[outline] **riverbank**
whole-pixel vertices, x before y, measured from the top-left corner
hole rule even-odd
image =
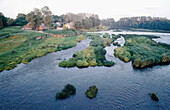
[[[36,32],[24,32],[22,33],[17,33],[12,35],[11,37],[7,38],[0,39],[0,59],[1,57],[0,64],[0,71],[6,70],[10,70],[16,67],[18,65],[16,64],[25,63],[25,64],[31,61],[32,59],[43,56],[49,53],[58,51],[70,48],[76,46],[77,42],[79,42],[82,40],[86,39],[86,36],[82,35],[84,34],[71,36],[63,37],[56,37],[50,36],[47,34]],[[48,37],[43,37],[43,39],[36,39],[42,36],[46,36]]]
[[[104,31],[108,31],[109,29],[109,27],[103,26],[100,27],[96,28],[98,27],[87,29],[80,29],[80,31],[85,32],[95,32]]]
[[[153,32],[166,33],[170,33],[170,31],[162,30],[157,30],[145,29],[141,29],[129,28],[131,29],[126,29],[132,31],[145,32]]]

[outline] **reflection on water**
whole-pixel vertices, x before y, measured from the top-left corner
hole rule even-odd
[[[21,64],[16,68],[12,70],[8,71],[4,71],[0,73],[0,109],[37,109],[70,110],[75,110],[79,109],[84,110],[90,109],[91,110],[97,109],[104,110],[113,110],[117,109],[126,110],[166,110],[170,109],[170,65],[162,66],[156,66],[152,68],[148,68],[143,70],[136,70],[132,68],[131,62],[125,63],[114,57],[113,51],[116,46],[111,45],[110,47],[106,47],[107,52],[106,57],[109,60],[113,61],[117,64],[112,67],[91,67],[83,69],[78,69],[77,67],[71,68],[60,68],[57,64],[62,60],[71,58],[74,53],[78,51],[82,50],[88,46],[90,41],[91,40],[87,39],[77,44],[77,46],[70,49],[65,50],[49,54],[40,58],[35,59],[28,64]],[[55,94],[63,89],[63,87],[68,83],[73,84],[77,89],[76,95],[72,96],[65,100],[55,100]],[[90,85],[96,85],[99,89],[97,97],[91,100],[87,98],[84,92]],[[161,101],[157,102],[152,101],[149,95],[147,95],[151,92],[157,92]],[[122,40],[119,39],[121,43]]]

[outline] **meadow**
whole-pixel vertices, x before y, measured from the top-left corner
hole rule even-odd
[[[0,39],[0,71],[13,69],[13,68],[17,66],[17,64],[23,63],[27,64],[26,63],[30,62],[34,58],[43,56],[51,52],[54,52],[70,48],[76,46],[77,42],[78,42],[81,40],[86,39],[86,36],[82,35],[84,34],[79,35],[64,37],[55,37],[47,35],[47,34],[35,32],[23,32],[21,33],[16,33],[11,36],[11,37]],[[39,36],[47,36],[43,39],[36,39],[37,37],[41,37]]]
[[[24,32],[23,31],[21,28],[23,27],[19,26],[14,26],[10,27],[6,27],[0,30],[0,37],[4,37],[2,36],[7,37],[8,37],[12,35],[12,34],[20,32]],[[11,34],[11,35],[10,35],[10,34]]]

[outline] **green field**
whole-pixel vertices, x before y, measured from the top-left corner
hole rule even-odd
[[[5,37],[9,37],[11,32],[11,34],[12,34],[20,32],[23,32],[22,28],[21,30],[22,26],[14,26],[12,27],[7,27],[0,30],[0,37],[5,36]]]
[[[49,30],[45,31],[45,32],[49,33],[48,32],[52,34],[60,35],[71,34],[78,33],[78,31],[74,30],[76,31],[68,30],[52,30],[48,31]]]
[[[120,59],[121,60],[125,62],[133,61],[132,62],[132,64],[134,68],[143,68],[152,66],[156,65],[169,64],[170,60],[170,45],[162,43],[157,43],[151,39],[153,38],[157,38],[157,36],[138,35],[137,35],[121,35],[125,38],[126,42],[125,45],[114,50],[114,55]]]
[[[24,32],[22,33],[17,33],[12,35],[11,37],[0,39],[0,71],[7,70],[9,70],[15,67],[22,62],[23,63],[27,63],[31,61],[32,59],[46,55],[48,53],[66,49],[76,46],[77,42],[81,40],[86,39],[86,36],[82,35],[77,35],[73,36],[63,37],[58,38],[58,37],[49,36],[44,39],[40,39],[36,40],[37,37],[42,36],[46,36],[46,34],[35,32]]]

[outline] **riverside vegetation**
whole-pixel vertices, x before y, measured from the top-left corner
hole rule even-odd
[[[67,61],[65,60],[59,63],[59,66],[62,67],[73,67],[77,66],[79,68],[83,68],[91,66],[93,67],[98,66],[104,66],[102,65],[109,67],[113,66],[114,64],[115,63],[111,61],[107,61],[105,57],[106,51],[104,48],[104,47],[108,46],[113,42],[115,42],[113,41],[119,37],[116,35],[112,35],[111,39],[110,37],[111,36],[107,33],[103,35],[103,38],[99,36],[101,35],[97,33],[86,33],[86,36],[88,36],[93,40],[90,42],[90,46],[83,50],[75,53],[74,55],[73,53],[73,58],[71,58],[68,60]]]
[[[29,62],[33,59],[37,57],[40,57],[46,55],[47,53],[54,52],[70,48],[76,46],[77,42],[78,42],[81,40],[86,39],[86,36],[82,35],[84,34],[79,35],[64,37],[59,37],[61,38],[51,36],[43,33],[33,32],[24,32],[20,33],[17,33],[13,34],[10,36],[9,37],[0,39],[0,71],[13,69],[15,67],[22,62],[22,63],[26,63],[25,64]],[[39,39],[37,40],[36,38],[41,36],[46,36],[45,39]],[[72,31],[69,32],[73,33]]]
[[[151,66],[161,64],[159,65],[165,64],[169,64],[170,60],[170,45],[162,43],[158,43],[152,40],[152,38],[158,38],[157,36],[141,35],[122,35],[125,39],[126,42],[124,46],[122,47],[120,47],[114,50],[114,55],[120,59],[121,60],[125,62],[133,61],[132,62],[132,64],[134,68],[142,68],[149,67]]]

